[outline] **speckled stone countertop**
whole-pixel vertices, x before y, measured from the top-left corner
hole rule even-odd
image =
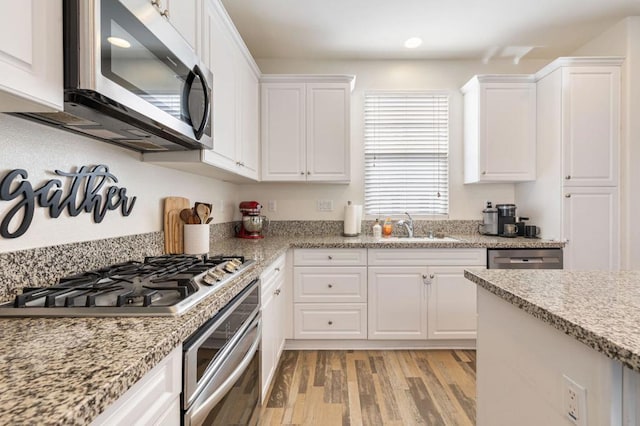
[[[640,272],[634,271],[611,272],[597,271],[531,270],[493,270],[480,269],[465,271],[465,277],[492,293],[594,349],[636,371],[640,372]]]
[[[3,424],[86,425],[120,397],[130,387],[223,306],[272,262],[289,248],[360,248],[427,247],[435,248],[498,247],[562,247],[562,243],[537,240],[495,238],[465,235],[457,242],[428,241],[424,242],[379,242],[371,237],[348,238],[344,237],[274,237],[258,241],[252,240],[224,239],[212,244],[211,254],[235,254],[255,259],[257,263],[217,292],[205,299],[187,313],[179,317],[99,318],[0,318],[0,418]]]

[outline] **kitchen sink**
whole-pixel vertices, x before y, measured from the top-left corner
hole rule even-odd
[[[381,242],[387,241],[388,242],[413,242],[418,243],[431,242],[435,243],[442,242],[459,242],[460,240],[450,237],[437,238],[433,237],[388,237],[384,238],[379,238],[378,241]]]

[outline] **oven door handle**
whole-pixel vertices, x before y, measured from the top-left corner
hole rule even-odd
[[[261,322],[258,322],[258,331],[255,339],[247,353],[234,370],[224,381],[206,400],[199,402],[189,415],[190,425],[195,426],[202,425],[211,411],[224,397],[227,393],[234,385],[244,372],[248,365],[250,364],[261,341]]]

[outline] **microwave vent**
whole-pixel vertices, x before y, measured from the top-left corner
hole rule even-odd
[[[138,150],[151,151],[168,151],[167,148],[153,143],[147,140],[125,140],[119,139],[117,142],[131,147]]]

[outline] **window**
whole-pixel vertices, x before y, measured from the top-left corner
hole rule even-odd
[[[401,215],[405,212],[418,215],[448,215],[448,153],[449,131],[449,94],[441,92],[367,92],[365,96],[364,110],[365,168],[365,214],[379,216]]]

